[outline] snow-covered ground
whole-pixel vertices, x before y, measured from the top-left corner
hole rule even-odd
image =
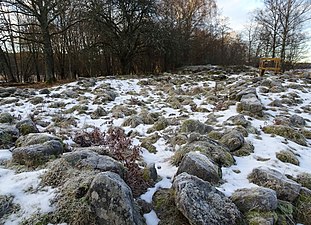
[[[235,157],[236,164],[230,167],[223,167],[222,172],[224,183],[217,188],[229,197],[236,189],[257,186],[248,181],[247,176],[254,168],[261,166],[273,168],[283,173],[294,176],[302,172],[311,173],[311,140],[308,140],[308,146],[302,146],[288,140],[284,143],[284,138],[279,136],[273,137],[262,132],[259,140],[258,135],[251,134],[245,139],[253,144],[255,148],[254,153],[244,157]],[[163,83],[162,87],[140,84],[140,81],[149,79],[124,79],[113,78],[96,80],[95,84],[83,94],[79,94],[79,98],[83,98],[83,103],[88,106],[87,112],[94,111],[100,104],[93,104],[97,96],[94,91],[104,86],[109,86],[120,95],[113,101],[101,105],[108,113],[115,106],[122,105],[126,106],[132,98],[145,103],[144,108],[151,112],[157,112],[169,119],[177,118],[183,114],[188,114],[190,119],[194,119],[204,122],[208,119],[209,112],[193,112],[190,106],[185,106],[186,112],[179,109],[172,108],[166,101],[168,96],[163,87],[169,83]],[[35,90],[37,97],[44,97],[44,102],[34,105],[27,99],[19,99],[18,103],[5,104],[0,106],[0,112],[9,112],[17,118],[25,118],[31,114],[41,118],[41,121],[51,122],[53,116],[57,115],[65,117],[74,116],[78,125],[65,128],[54,127],[55,132],[63,134],[64,130],[73,133],[91,126],[99,127],[102,131],[106,131],[110,125],[121,126],[127,117],[115,119],[112,118],[111,113],[104,117],[97,119],[92,119],[88,113],[80,114],[76,111],[71,114],[63,114],[64,110],[69,109],[82,102],[75,97],[61,98],[50,97],[54,94],[62,94],[70,90],[75,90],[79,86],[78,81],[58,87],[51,88],[49,95],[39,94],[39,90]],[[7,195],[14,196],[13,203],[19,205],[21,209],[7,218],[5,225],[16,224],[35,213],[46,213],[53,210],[53,206],[50,201],[55,195],[56,190],[49,188],[43,188],[39,186],[40,176],[45,170],[17,173],[0,165],[0,195]],[[154,163],[161,180],[140,197],[150,203],[153,195],[158,188],[169,188],[172,184],[172,180],[177,170],[175,166],[171,165],[170,160],[175,151],[164,138],[160,138],[154,145],[158,153],[150,153],[143,148],[142,157],[146,164]],[[290,88],[281,93],[263,94],[257,91],[258,96],[264,106],[268,108],[268,104],[281,96],[294,92],[304,101],[299,105],[287,109],[287,113],[296,114],[296,110],[304,106],[311,106],[311,83],[304,83],[300,80],[300,84],[304,86],[304,91]],[[276,157],[276,152],[289,149],[298,154],[300,166],[297,166],[279,161]],[[260,130],[262,126],[272,124],[275,117],[279,112],[266,109],[265,113],[270,115],[263,120],[251,118],[252,126]],[[217,125],[221,126],[230,116],[237,115],[236,106],[234,105],[223,111],[214,111],[215,115],[219,116]],[[215,88],[216,82],[209,80],[205,81],[192,82],[188,85],[183,84],[179,87],[186,91],[196,87]],[[212,111],[216,106],[206,102],[206,96],[199,94],[191,96],[194,103],[198,106]],[[135,131],[143,137],[151,135],[146,132],[152,126],[141,124],[135,128],[124,127],[126,132]],[[157,225],[159,220],[155,212],[151,212],[144,215],[148,225]],[[11,155],[9,150],[0,150],[0,161],[11,159]],[[306,121],[306,128],[311,129],[311,115],[306,113],[300,114]],[[63,109],[47,107],[54,102],[67,103]],[[244,74],[236,74],[228,77],[234,81],[231,85],[243,78]],[[138,104],[129,106],[140,113],[142,109]],[[65,141],[69,145],[74,144],[70,134]],[[134,144],[140,144],[140,140],[134,137]],[[192,76],[179,76],[190,81]],[[177,129],[178,125],[167,128],[173,131]],[[38,126],[41,131],[47,131],[45,127]],[[287,81],[284,86],[290,85],[292,81]],[[163,131],[159,131],[160,137]],[[260,158],[266,160],[258,160]]]

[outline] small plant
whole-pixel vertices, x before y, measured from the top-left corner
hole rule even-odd
[[[110,127],[107,132],[101,132],[99,128],[95,128],[90,132],[84,131],[76,135],[73,140],[82,147],[99,146],[99,145],[107,147],[109,152],[112,157],[119,161],[124,165],[127,170],[125,177],[125,181],[131,188],[134,196],[138,196],[144,192],[150,185],[150,181],[145,179],[143,175],[143,169],[141,169],[137,163],[140,157],[140,152],[141,150],[139,146],[132,146],[132,140],[128,137],[127,137],[123,129],[119,127]]]

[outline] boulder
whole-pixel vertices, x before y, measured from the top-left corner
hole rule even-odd
[[[253,169],[252,173],[248,176],[249,181],[261,186],[275,190],[277,194],[278,199],[286,201],[293,202],[297,197],[301,188],[301,185],[292,180],[288,179],[285,175],[276,170],[268,168],[260,167],[258,168]]]
[[[240,213],[236,206],[232,202],[231,200],[226,197],[220,192],[215,189],[210,183],[199,178],[195,176],[190,175],[186,173],[182,173],[175,177],[173,184],[173,188],[175,191],[175,202],[178,209],[185,217],[189,220],[190,224],[203,225],[220,225],[218,224],[229,225],[238,224],[238,220],[240,219]]]
[[[107,116],[108,114],[108,113],[103,107],[99,106],[91,113],[91,118],[94,119],[98,119],[104,116]]]
[[[50,93],[49,89],[45,88],[40,90],[39,89],[39,94],[46,94],[44,95],[50,94]]]
[[[122,126],[131,126],[129,127],[134,128],[141,124],[143,124],[143,122],[142,118],[136,115],[132,115],[134,116],[131,116],[125,120],[122,124]]]
[[[39,133],[39,132],[38,128],[37,128],[35,123],[30,119],[24,119],[26,120],[19,121],[16,125],[16,127],[19,131],[21,135],[26,135],[30,133]]]
[[[236,131],[231,131],[222,136],[222,138],[220,140],[221,143],[228,147],[230,151],[234,151],[242,147],[244,143],[244,138],[242,134]]]
[[[147,133],[151,133],[157,131],[163,130],[167,127],[169,126],[169,121],[164,117],[159,117],[158,119],[152,127],[148,129]]]
[[[213,129],[212,127],[205,124],[197,120],[187,120],[183,122],[181,128],[181,132],[188,133],[194,132],[202,134],[206,134],[212,131]]]
[[[13,162],[31,167],[36,167],[43,164],[53,157],[56,157],[63,153],[63,146],[62,142],[54,140],[51,140],[46,142],[42,144],[36,144],[23,147],[19,147],[14,149],[12,152],[12,156]]]
[[[233,152],[232,153],[233,156],[239,156],[237,157],[247,156],[254,152],[254,147],[252,143],[245,141],[247,142],[244,142],[243,146],[237,150],[236,150]]]
[[[231,124],[235,125],[239,125],[245,127],[245,128],[251,125],[251,123],[247,120],[245,119],[244,115],[239,114],[239,115],[229,117],[225,123],[223,124],[227,125],[231,125]]]
[[[257,97],[256,95],[251,93],[252,94],[243,95],[240,102],[237,107],[237,111],[243,113],[243,112],[251,115],[255,115],[261,117],[263,116],[263,107],[260,101]]]
[[[100,155],[95,152],[93,152],[89,150],[78,150],[80,151],[76,151],[64,154],[62,157],[64,159],[72,166],[80,169],[82,168],[86,168],[96,170],[103,172],[106,171],[110,171],[118,174],[122,177],[124,177],[124,174],[125,170],[122,164],[116,160],[108,156],[104,155]]]
[[[241,101],[241,99],[244,95],[248,95],[251,94],[256,95],[256,89],[254,88],[247,88],[241,91],[236,94],[236,99],[234,100]]]
[[[306,122],[304,118],[298,115],[295,114],[291,116],[290,119],[291,125],[295,127],[302,127],[306,125]]]
[[[302,186],[307,188],[311,190],[311,174],[309,173],[304,173],[306,172],[298,174],[295,180],[297,182],[301,184]]]
[[[290,140],[298,144],[305,146],[307,146],[307,143],[305,137],[301,134],[296,131],[292,128],[288,126],[280,125],[269,125],[271,126],[266,126],[262,128],[263,131],[268,134],[273,134],[281,136]]]
[[[267,188],[261,187],[256,187],[248,189],[246,188],[237,190],[232,194],[231,199],[239,209],[240,211],[244,213],[252,210],[259,211],[272,211],[276,209],[278,204],[276,192],[273,190]]]
[[[193,151],[197,151],[205,155],[219,166],[229,166],[233,165],[235,161],[231,154],[230,153],[229,149],[218,142],[206,137],[195,140],[183,146],[180,150],[176,151],[172,159],[173,163],[177,165],[179,165],[184,156],[189,152]]]
[[[218,173],[219,169],[218,166],[214,165],[212,161],[204,155],[200,153],[196,152],[190,152],[185,155],[180,164],[176,174],[177,175],[181,174],[181,173],[185,172],[191,175],[196,176],[202,179],[202,180],[210,182],[212,184],[218,184],[221,178],[221,174]]]
[[[123,181],[119,175],[112,172],[103,172],[96,175],[92,182],[88,192],[89,199],[91,210],[95,212],[96,218],[96,224],[125,225],[143,225],[144,221],[142,217],[137,210],[134,204],[134,201],[130,187]]]
[[[19,136],[19,132],[15,127],[5,124],[0,124],[0,148],[8,148],[14,145],[14,143],[18,137]]]
[[[14,117],[9,113],[0,113],[0,123],[12,123],[14,119]]]
[[[31,133],[24,136],[19,137],[15,143],[16,147],[24,147],[36,144],[42,144],[48,141],[55,140],[61,142],[61,139],[53,135],[46,133]]]

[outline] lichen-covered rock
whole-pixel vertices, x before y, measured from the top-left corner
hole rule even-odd
[[[291,151],[287,150],[283,150],[281,151],[276,153],[276,158],[277,158],[281,161],[286,163],[290,163],[294,165],[299,165],[299,161],[297,157],[297,156],[294,155]]]
[[[175,202],[175,197],[174,190],[172,189],[159,189],[153,196],[152,201],[153,207],[157,215],[160,220],[158,224],[159,225],[190,225],[189,221],[188,220],[177,208]]]
[[[241,212],[247,212],[252,210],[259,211],[272,211],[276,209],[278,204],[276,192],[273,190],[267,188],[261,187],[253,187],[255,188],[246,189],[246,188],[237,190],[232,194],[231,199]]]
[[[9,113],[0,113],[0,123],[12,123],[14,119],[14,117]]]
[[[298,144],[305,146],[307,146],[307,143],[304,136],[296,131],[292,128],[288,126],[278,125],[269,125],[271,126],[266,126],[262,128],[263,131],[268,134],[273,134],[281,136],[290,140]]]
[[[50,134],[46,133],[31,133],[24,136],[19,137],[16,141],[15,145],[17,146],[15,147],[25,147],[31,145],[38,144],[42,144],[48,141],[55,140],[61,142],[61,140],[60,138]]]
[[[237,93],[236,96],[235,100],[240,101],[241,101],[241,98],[245,95],[252,94],[256,95],[256,89],[254,88],[247,88]]]
[[[180,150],[176,151],[173,157],[172,158],[172,163],[176,165],[179,165],[184,156],[189,152],[193,151],[197,151],[205,155],[219,166],[229,166],[233,165],[235,161],[231,154],[230,153],[229,149],[217,142],[211,139],[206,137],[206,138],[193,141],[183,146]]]
[[[245,127],[245,128],[251,125],[251,123],[247,120],[245,119],[244,115],[239,114],[239,115],[229,117],[227,120],[226,122],[225,120],[225,125],[231,125],[231,124],[235,125],[239,125]]]
[[[294,217],[298,223],[309,225],[311,224],[311,190],[303,187],[301,189],[298,197],[294,203],[295,208],[294,211]]]
[[[213,129],[212,127],[205,124],[197,120],[187,120],[185,121],[184,121],[181,127],[181,132],[187,133],[196,132],[202,134],[206,134],[212,131]]]
[[[30,119],[24,119],[26,120],[19,121],[16,125],[16,127],[19,131],[21,135],[26,135],[30,133],[39,133],[39,132],[38,128],[37,128],[35,123]]]
[[[301,127],[306,125],[306,122],[304,118],[298,115],[295,114],[291,116],[290,119],[291,125],[297,127]]]
[[[248,95],[243,95],[240,102],[237,107],[237,111],[242,113],[246,113],[248,114],[257,116],[262,117],[263,115],[263,107],[260,101],[255,94],[246,94]]]
[[[15,148],[12,152],[12,158],[13,162],[31,167],[36,167],[43,164],[53,157],[56,157],[63,153],[63,145],[60,141],[52,140],[46,142],[42,144],[29,145],[29,146]]]
[[[184,172],[188,173],[188,174],[196,176],[202,179],[203,180],[210,182],[212,184],[218,184],[221,178],[221,174],[219,174],[219,170],[218,166],[213,164],[214,163],[204,155],[200,153],[194,152],[188,152],[184,157],[180,164],[178,169],[176,175],[178,175]]]
[[[192,176],[186,173],[183,173],[175,177],[173,184],[173,188],[175,191],[175,202],[178,209],[185,217],[189,220],[190,224],[203,225],[220,225],[218,224],[229,225],[238,224],[238,220],[240,219],[240,213],[236,206],[226,197],[220,192],[215,189],[210,183],[194,176]]]
[[[236,131],[231,131],[223,135],[223,136],[220,140],[221,143],[228,147],[230,151],[234,151],[242,147],[244,143],[244,138],[242,134]]]
[[[96,175],[92,182],[88,193],[91,210],[95,212],[96,218],[96,224],[127,225],[143,225],[144,221],[142,217],[136,209],[131,190],[129,186],[121,179],[119,175],[111,172],[103,172]]]
[[[125,170],[122,164],[114,159],[108,156],[104,155],[100,155],[95,152],[93,152],[89,150],[78,150],[80,151],[76,151],[64,154],[62,157],[64,159],[72,166],[76,168],[84,168],[96,170],[103,172],[106,171],[110,171],[118,174],[122,177],[124,177],[124,174]]]
[[[34,105],[36,105],[44,102],[44,98],[39,96],[37,96],[32,98],[28,101]]]
[[[249,181],[261,186],[275,190],[277,194],[278,199],[284,200],[286,201],[293,202],[297,197],[301,188],[301,185],[292,180],[288,179],[285,175],[276,170],[275,170],[268,168],[261,167],[253,169],[252,173],[248,176]]]
[[[5,124],[0,124],[0,148],[8,148],[14,145],[15,140],[17,139],[19,135],[19,131],[15,127]]]

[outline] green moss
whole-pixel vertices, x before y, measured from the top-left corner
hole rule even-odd
[[[19,130],[22,135],[26,135],[30,133],[37,133],[38,131],[38,129],[34,126],[30,124],[25,123],[23,124],[19,127]]]
[[[277,153],[276,154],[276,158],[277,158],[281,161],[286,163],[290,163],[294,165],[299,165],[299,161],[295,155],[291,152],[289,151],[285,151],[283,150]]]
[[[305,146],[307,145],[305,138],[303,135],[297,132],[292,128],[287,126],[279,125],[272,125],[270,126],[266,126],[262,129],[265,133],[269,134],[273,134],[281,136],[290,140],[298,144]]]
[[[177,208],[175,204],[175,194],[173,189],[160,189],[154,194],[153,199],[153,203],[154,209],[156,212],[160,220],[159,225],[190,225],[188,219],[182,215],[182,214]]]
[[[310,139],[311,139],[311,131],[309,130],[303,129],[301,130],[302,136],[303,134],[305,138]]]
[[[163,117],[161,117],[152,127],[148,129],[147,133],[152,133],[152,132],[164,130],[167,126],[168,128],[169,123],[167,119]]]
[[[299,174],[295,180],[296,180],[296,182],[300,183],[302,186],[307,188],[311,190],[311,174],[309,173],[302,173],[300,174]]]
[[[208,137],[214,140],[220,140],[223,135],[221,132],[215,131],[210,131],[212,132],[208,133]]]
[[[10,144],[14,141],[12,135],[9,133],[4,131],[1,135],[0,133],[0,146],[6,147],[6,146]]]
[[[146,149],[151,153],[156,153],[157,152],[156,148],[152,143],[148,142],[143,142],[141,143],[141,147],[142,147]]]
[[[291,224],[293,220],[294,222],[293,215],[294,209],[293,205],[289,202],[283,201],[282,200],[278,200],[278,205],[276,211],[276,212],[278,216],[278,225],[284,225]]]
[[[302,193],[302,191],[301,190],[300,194],[294,203],[295,207],[294,212],[294,217],[298,223],[307,224],[305,225],[310,224],[311,218],[311,196],[310,191]]]
[[[1,113],[0,116],[0,123],[12,123],[14,118],[11,114],[7,113]]]
[[[278,217],[277,213],[273,212],[265,212],[251,211],[246,213],[246,219],[249,225],[254,225],[271,224],[266,222],[273,220],[273,224],[276,224]]]
[[[77,114],[82,114],[86,112],[88,110],[88,106],[84,105],[76,105],[64,111],[65,114],[70,114],[76,111],[79,113]]]
[[[232,155],[240,157],[247,156],[254,152],[254,146],[252,144],[245,142],[243,146],[241,148],[236,151],[232,152]]]

